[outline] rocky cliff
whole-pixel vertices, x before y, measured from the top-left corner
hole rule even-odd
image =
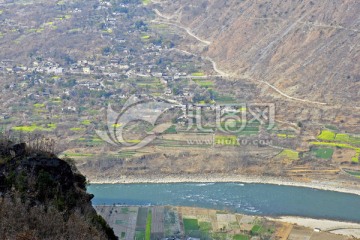
[[[78,172],[71,162],[59,159],[54,155],[41,151],[37,151],[26,147],[26,144],[14,144],[8,141],[1,141],[0,147],[0,239],[117,239],[113,231],[101,217],[97,215],[91,204],[92,195],[86,193],[86,178]]]

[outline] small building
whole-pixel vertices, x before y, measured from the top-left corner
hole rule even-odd
[[[83,69],[83,73],[86,74],[91,74],[91,71],[89,67],[84,67]]]

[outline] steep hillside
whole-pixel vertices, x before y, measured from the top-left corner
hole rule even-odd
[[[291,97],[335,105],[341,104],[347,106],[350,102],[358,106],[360,102],[360,51],[359,42],[360,20],[358,14],[360,10],[360,2],[355,0],[338,0],[316,1],[307,0],[243,1],[234,0],[222,1],[212,0],[190,1],[161,1],[162,8],[158,7],[167,18],[188,28],[196,35],[209,42],[209,46],[205,47],[202,54],[212,57],[222,69],[239,78],[248,79],[263,88],[269,88],[268,83],[286,95]],[[277,95],[276,91],[262,91],[266,95],[272,94]]]
[[[75,239],[117,239],[113,231],[101,217],[97,215],[90,202],[93,196],[86,193],[86,178],[76,171],[75,167],[53,155],[27,148],[25,144],[13,144],[7,141],[1,141],[0,146],[0,237],[2,239]]]

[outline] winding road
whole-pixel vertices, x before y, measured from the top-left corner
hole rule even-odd
[[[180,28],[186,31],[189,35],[206,45],[210,45],[211,43],[211,42],[204,40],[200,38],[194,34],[192,33],[190,29],[175,23],[169,22],[158,20],[152,20],[152,22],[163,24],[172,25],[176,27]]]
[[[300,102],[313,104],[320,105],[328,105],[327,103],[315,101],[293,97],[285,93],[273,85],[265,81],[261,80],[255,79],[251,77],[243,75],[236,75],[227,73],[221,70],[217,67],[217,63],[211,58],[207,56],[205,59],[211,62],[213,66],[214,71],[216,72],[223,77],[231,77],[229,76],[243,78],[251,81],[266,85],[275,91],[282,96],[288,99],[288,100]],[[186,31],[188,35],[189,35],[197,40],[202,43],[208,46],[211,45],[211,42],[203,39],[197,36],[193,33],[192,33],[191,29],[181,25],[180,24],[175,22],[171,22],[171,19],[175,18],[173,17],[175,16],[167,16],[161,13],[158,9],[154,9],[154,11],[158,17],[164,19],[162,20],[152,20],[152,22],[170,25],[177,27]],[[182,51],[187,54],[191,54],[197,56],[196,54],[181,50]]]

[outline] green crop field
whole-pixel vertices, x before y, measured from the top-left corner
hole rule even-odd
[[[339,129],[335,126],[331,125],[326,125],[325,127],[330,130],[336,131]]]
[[[137,153],[134,151],[123,151],[125,152],[120,152],[114,156],[116,156],[122,158],[126,158],[131,157]]]
[[[347,173],[353,176],[360,178],[360,171],[355,171],[345,170]]]
[[[37,108],[44,108],[45,106],[45,104],[36,103],[35,105],[34,103],[34,107]]]
[[[199,230],[199,226],[198,221],[197,219],[188,219],[184,218],[183,220],[185,232],[187,234],[191,233],[193,231],[197,231]]]
[[[165,24],[151,24],[150,26],[155,29],[165,29],[169,28],[169,26]]]
[[[287,158],[291,160],[298,160],[299,158],[299,152],[289,149],[284,149],[278,156],[278,157],[282,157]]]
[[[352,162],[357,163],[359,163],[360,155],[360,151],[357,151],[355,156],[352,158]]]
[[[249,236],[238,234],[239,235],[234,235],[233,238],[233,240],[249,240],[250,239]]]
[[[348,134],[336,134],[335,141],[338,142],[350,143],[351,144],[360,145],[360,138],[351,136]]]
[[[328,146],[341,148],[352,149],[360,152],[360,148],[355,148],[357,147],[352,146],[349,144],[340,143],[328,142],[312,142],[309,144],[317,146]]]
[[[251,234],[256,235],[260,233],[262,227],[259,225],[254,225],[252,229],[251,230]]]
[[[347,134],[336,134],[335,141],[342,142],[348,142],[350,139],[349,135]]]
[[[221,240],[225,240],[229,239],[229,237],[227,233],[222,233],[218,232],[213,234],[212,235],[212,239]]]
[[[290,133],[290,135],[286,134],[278,134],[276,135],[280,138],[296,138],[296,136],[295,135],[291,135]]]
[[[199,227],[200,231],[204,233],[205,234],[209,234],[210,231],[212,231],[212,224],[209,222],[199,222]]]
[[[78,132],[85,131],[85,129],[80,127],[74,127],[69,129],[74,132]]]
[[[128,214],[129,212],[129,208],[127,207],[123,207],[125,208],[121,208],[121,213],[124,214]]]
[[[360,145],[360,138],[351,136],[349,134],[341,133],[336,133],[332,131],[327,130],[323,130],[319,136],[317,137],[319,140],[331,142],[348,143],[358,145]]]
[[[33,125],[23,126],[18,126],[11,128],[15,131],[27,132],[42,131],[52,131],[56,129],[57,125],[55,124],[47,124],[47,126],[45,127],[39,126],[36,124],[31,124]]]
[[[214,82],[205,80],[198,79],[194,79],[194,80],[199,86],[207,88],[210,88],[214,86]]]
[[[192,73],[191,75],[196,77],[200,77],[205,76],[205,74],[201,72],[194,72],[196,73]]]
[[[172,126],[168,128],[165,132],[167,134],[176,134],[177,133],[176,126],[177,125],[172,125]]]
[[[151,240],[151,234],[152,218],[152,213],[150,210],[147,217],[146,225],[145,236],[145,240]]]
[[[311,150],[313,151],[311,152],[315,152],[314,153],[317,158],[326,159],[331,159],[333,155],[334,151],[332,148],[315,148]]]
[[[80,123],[83,125],[87,126],[91,124],[91,121],[89,120],[84,120]]]
[[[333,141],[335,138],[336,134],[334,132],[326,130],[323,130],[319,136],[317,138],[320,140],[329,141]]]

